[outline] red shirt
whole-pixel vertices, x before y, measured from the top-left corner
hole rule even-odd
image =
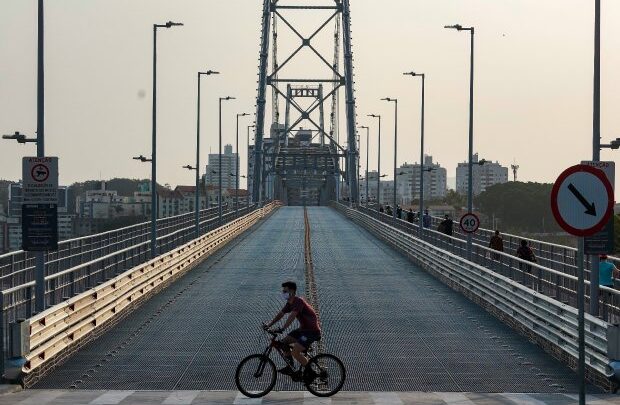
[[[318,319],[315,310],[302,298],[298,297],[294,297],[292,303],[288,302],[286,304],[282,310],[283,313],[297,312],[296,318],[300,325],[299,329],[305,331],[316,331],[320,332],[320,327],[318,323]]]

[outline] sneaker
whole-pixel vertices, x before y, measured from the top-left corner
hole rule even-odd
[[[296,372],[288,365],[278,370],[278,372],[285,375],[289,375],[290,376],[294,374]]]

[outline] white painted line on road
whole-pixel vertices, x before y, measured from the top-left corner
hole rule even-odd
[[[109,391],[96,398],[89,403],[91,405],[114,405],[118,404],[126,398],[136,392],[132,390],[128,391],[124,390],[122,391]]]
[[[476,405],[462,393],[456,393],[450,392],[442,393],[436,392],[435,394],[441,399],[448,405]]]
[[[49,391],[45,390],[47,391],[38,392],[21,401],[16,404],[21,405],[43,405],[47,404],[52,401],[56,398],[66,393],[65,391]]]
[[[240,393],[238,393],[233,404],[236,405],[258,405],[262,404],[262,402],[263,398],[251,398],[247,397]]]
[[[586,403],[589,405],[611,405],[615,403],[615,400],[614,402],[608,401],[591,396],[587,395],[586,398]],[[566,396],[576,401],[580,400],[579,399],[579,396],[575,394],[563,394]]]
[[[547,405],[547,403],[539,400],[529,395],[525,394],[519,394],[503,393],[502,396],[510,400],[516,404],[521,405]]]
[[[190,405],[192,402],[201,391],[175,391],[170,394],[163,403],[163,405]]]
[[[370,392],[372,397],[375,405],[404,405],[398,394],[394,392]]]
[[[331,398],[327,398],[317,397],[312,394],[309,392],[304,392],[304,399],[303,404],[306,405],[329,405],[332,403]]]

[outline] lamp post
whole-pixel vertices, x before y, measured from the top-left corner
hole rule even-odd
[[[378,118],[378,147],[377,180],[377,204],[380,204],[380,184],[381,172],[380,174],[381,169],[380,165],[381,159],[381,115],[373,114],[369,114],[366,116],[374,118]]]
[[[226,97],[220,97],[219,100],[219,144],[218,165],[219,169],[218,170],[219,185],[218,196],[218,222],[221,226],[222,220],[222,174],[221,176],[222,168],[222,101],[227,101],[236,99],[234,97],[228,96]]]
[[[237,156],[235,160],[236,162],[236,166],[235,170],[236,174],[235,202],[235,216],[238,216],[238,211],[239,205],[238,200],[239,178],[239,160],[240,156],[239,149],[239,118],[250,115],[247,113],[243,113],[239,114],[236,114],[236,150]]]
[[[183,24],[170,21],[164,24],[153,24],[153,60],[152,107],[152,152],[151,163],[152,167],[151,190],[151,259],[155,258],[157,255],[157,233],[156,226],[158,206],[156,184],[156,164],[157,160],[156,147],[156,123],[157,89],[156,85],[157,73],[157,28],[170,28],[176,26],[182,26]]]
[[[248,191],[248,205],[250,197],[249,188],[250,180],[251,176],[249,168],[250,154],[249,155],[250,139],[250,128],[255,128],[256,124],[252,124],[247,126],[247,144],[246,142],[247,150],[247,156],[248,160],[247,169],[248,169],[246,181],[246,188]]]
[[[195,188],[196,186],[195,195],[195,218],[196,238],[200,237],[200,199],[199,201],[200,189],[200,139],[201,95],[201,78],[204,74],[206,76],[219,74],[219,72],[211,70],[204,72],[198,72],[197,75],[198,82],[197,83],[197,120],[196,143],[196,165]],[[208,205],[208,199],[207,201],[207,207]]]
[[[445,26],[446,29],[454,29],[458,31],[470,31],[470,68],[469,121],[469,141],[468,174],[468,194],[467,203],[468,213],[473,213],[473,110],[474,73],[474,37],[475,31],[474,27],[463,27],[458,24],[450,26]],[[467,233],[467,254],[468,260],[471,256],[472,244],[472,233]]]
[[[368,175],[369,167],[368,169],[369,163],[369,129],[371,129],[367,126],[361,126],[358,128],[362,129],[366,129],[367,135],[367,140],[366,147],[367,151],[366,168],[366,174],[365,178],[366,188],[366,205],[368,208],[369,202],[369,192],[368,179]]]
[[[421,126],[420,161],[420,177],[419,188],[420,208],[419,212],[422,213],[424,209],[424,172],[423,168],[424,162],[424,153],[425,109],[425,74],[423,73],[408,72],[403,75],[409,75],[413,77],[421,77],[422,81],[421,96]],[[423,231],[424,228],[421,223],[418,223],[419,227],[419,234],[421,239],[424,236]]]
[[[383,101],[394,102],[395,108],[395,123],[394,146],[394,175],[393,196],[393,200],[394,204],[393,211],[393,217],[396,218],[396,209],[397,191],[396,193],[397,187],[397,137],[398,131],[397,133],[398,125],[398,100],[396,99],[387,97],[387,98],[380,99]]]

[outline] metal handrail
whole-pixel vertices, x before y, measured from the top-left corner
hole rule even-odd
[[[546,345],[560,350],[574,361],[577,357],[577,310],[518,283],[505,276],[465,259],[459,255],[440,248],[407,232],[386,224],[372,216],[336,203],[336,209],[413,259],[428,271],[437,275],[446,283],[456,285],[471,298],[496,312],[518,324],[523,329],[543,340]],[[586,353],[587,365],[590,371],[605,379],[606,366],[609,362],[606,331],[610,324],[586,313]]]

